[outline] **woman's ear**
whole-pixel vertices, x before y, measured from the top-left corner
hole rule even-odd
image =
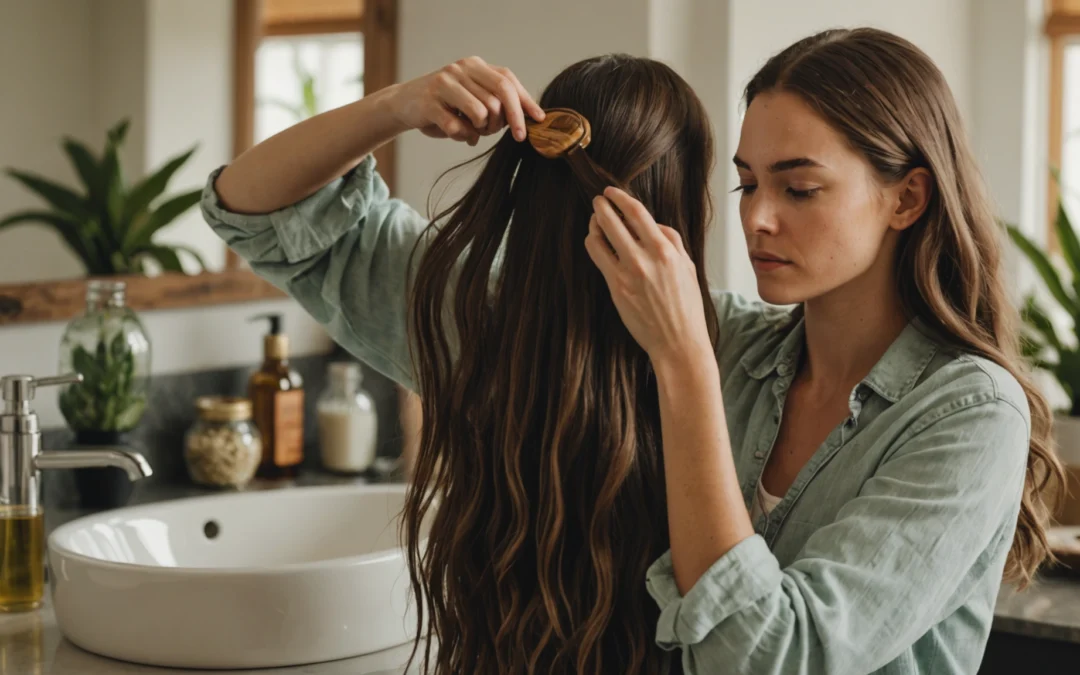
[[[929,204],[934,188],[934,180],[927,168],[919,167],[912,170],[892,188],[896,197],[897,206],[890,220],[890,228],[897,230],[905,230],[916,222],[922,216]]]

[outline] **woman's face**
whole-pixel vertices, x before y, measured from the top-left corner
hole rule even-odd
[[[761,299],[774,304],[794,304],[815,298],[857,281],[879,266],[892,264],[888,233],[896,227],[897,196],[895,189],[883,185],[865,158],[850,147],[843,136],[832,128],[798,96],[782,91],[755,96],[745,115],[735,162],[741,182],[740,216]]]

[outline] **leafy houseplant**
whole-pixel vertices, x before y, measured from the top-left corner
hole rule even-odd
[[[161,168],[133,185],[126,184],[118,154],[128,130],[128,120],[123,120],[108,131],[106,143],[101,158],[97,157],[82,143],[67,137],[63,142],[63,148],[71,161],[82,183],[80,190],[74,190],[44,178],[12,168],[6,170],[7,174],[43,199],[52,209],[19,211],[0,220],[0,229],[26,222],[37,222],[53,228],[84,265],[89,275],[136,274],[147,272],[146,263],[152,259],[165,271],[184,272],[177,252],[184,252],[193,257],[202,270],[206,264],[197,252],[186,246],[157,244],[153,241],[154,235],[198,202],[201,191],[195,190],[160,200],[172,176],[188,161],[195,148],[173,158]]]
[[[1026,330],[1022,337],[1023,355],[1036,367],[1052,373],[1070,400],[1070,406],[1067,414],[1071,417],[1080,417],[1080,345],[1076,338],[1080,336],[1080,243],[1063,205],[1059,200],[1054,230],[1071,277],[1068,281],[1064,281],[1047,254],[1038,247],[1013,225],[1007,225],[1008,234],[1036,269],[1053,298],[1073,323],[1073,340],[1062,340],[1047,312],[1033,294],[1025,298],[1022,314]]]
[[[63,391],[59,399],[61,410],[70,427],[77,432],[90,432],[121,433],[131,430],[141,418],[146,404],[146,398],[139,390],[135,369],[135,354],[122,332],[118,332],[110,339],[106,338],[103,325],[102,334],[93,353],[78,343],[71,348],[70,358],[74,371],[83,374],[83,381]]]
[[[75,436],[76,446],[113,446],[124,443],[124,434],[136,426],[146,409],[150,367],[151,347],[146,331],[138,317],[125,303],[125,283],[94,278],[87,284],[87,308],[85,314],[73,319],[66,328],[60,344],[59,372],[79,372],[84,381],[64,387],[59,396],[60,409]],[[86,507],[109,508],[121,505],[130,497],[132,486],[123,471],[112,467],[79,469],[75,471],[75,482],[82,505]]]
[[[119,435],[135,427],[145,410],[150,361],[150,344],[145,329],[135,313],[124,304],[125,284],[93,279],[87,286],[87,313],[72,320],[66,328],[60,344],[60,372],[79,372],[83,377],[83,382],[66,386],[61,392],[59,399],[61,411],[80,443],[102,443],[117,442]]]

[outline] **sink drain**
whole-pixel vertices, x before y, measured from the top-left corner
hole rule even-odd
[[[220,534],[220,527],[216,520],[208,520],[203,527],[204,535],[209,539],[214,539]]]

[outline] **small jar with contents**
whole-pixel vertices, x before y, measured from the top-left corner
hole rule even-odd
[[[317,412],[321,459],[324,467],[333,472],[354,474],[366,471],[371,467],[375,459],[377,428],[376,410],[372,400],[360,387],[362,376],[359,364],[354,362],[335,362],[328,365],[329,385],[317,401]]]
[[[243,487],[253,478],[262,456],[262,446],[259,433],[252,421],[252,406],[250,400],[245,398],[216,396],[205,396],[197,399],[196,404],[198,419],[186,435],[185,450],[185,460],[190,477],[198,484],[216,487]]]

